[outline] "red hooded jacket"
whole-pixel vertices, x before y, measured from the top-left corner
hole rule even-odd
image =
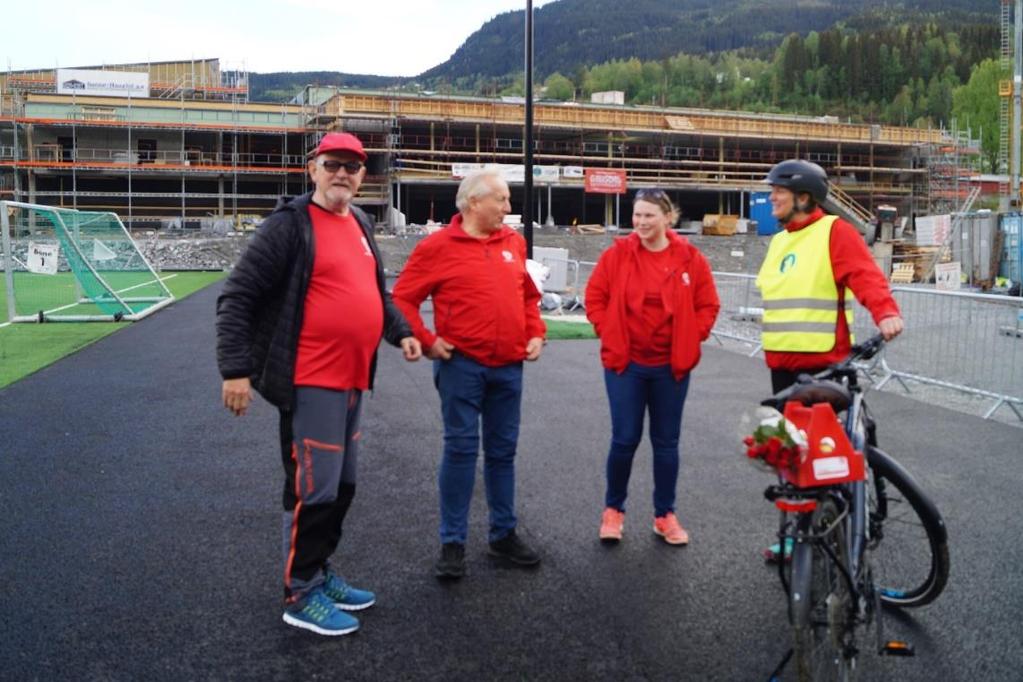
[[[526,246],[524,238],[506,226],[484,239],[477,239],[464,232],[461,214],[457,214],[448,226],[422,240],[413,251],[393,290],[393,300],[410,324],[415,335],[426,349],[431,347],[439,336],[455,346],[456,351],[486,366],[494,367],[525,360],[527,340],[545,336],[546,326],[540,317],[538,304],[541,296],[525,268]],[[419,312],[420,305],[429,295],[433,301],[435,334],[426,327]]]
[[[720,305],[710,268],[706,258],[685,239],[668,231],[670,258],[673,265],[662,289],[662,301],[666,311],[672,315],[671,367],[674,375],[679,380],[697,364],[700,358],[700,343],[708,337],[713,327]],[[604,367],[621,373],[630,362],[627,314],[627,298],[644,296],[642,287],[630,285],[639,281],[638,249],[643,248],[638,235],[634,233],[628,237],[620,238],[602,254],[588,282],[585,299],[587,317],[594,326],[601,341],[601,359]]]

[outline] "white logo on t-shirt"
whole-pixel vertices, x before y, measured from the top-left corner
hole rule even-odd
[[[514,258],[512,252],[506,250],[502,250],[502,256],[505,262],[509,263],[513,262]]]
[[[683,272],[681,276],[683,283],[687,286],[691,285],[690,284],[690,278],[688,272]]]
[[[363,246],[365,251],[365,255],[372,256],[372,251],[365,236],[361,236],[361,242]]]

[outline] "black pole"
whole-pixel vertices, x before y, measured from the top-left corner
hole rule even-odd
[[[526,0],[525,35],[525,116],[524,147],[525,151],[524,162],[524,190],[523,213],[524,234],[527,246],[527,257],[532,259],[533,253],[533,104],[532,84],[533,66],[533,21],[532,0]]]

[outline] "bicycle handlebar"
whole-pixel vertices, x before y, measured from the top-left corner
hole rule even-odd
[[[868,360],[874,357],[884,346],[886,342],[882,334],[878,333],[863,343],[852,346],[849,358],[845,361],[849,363],[856,360]]]
[[[834,377],[850,370],[856,361],[871,359],[877,355],[886,343],[882,334],[878,333],[860,344],[853,345],[846,359],[829,367],[821,372],[813,376],[814,379],[823,380]]]
[[[884,336],[879,333],[862,343],[852,346],[849,356],[841,362],[833,365],[815,375],[801,374],[793,385],[762,401],[761,405],[769,406],[781,410],[786,401],[796,393],[801,393],[805,399],[832,403],[838,412],[842,404],[848,404],[849,395],[846,384],[855,391],[855,381],[841,383],[833,379],[844,377],[854,379],[856,371],[854,363],[859,360],[868,360],[876,356],[885,345]]]

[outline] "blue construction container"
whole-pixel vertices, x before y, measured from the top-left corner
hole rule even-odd
[[[1000,266],[998,274],[1016,283],[1023,281],[1023,214],[1002,214],[1001,219],[1001,230],[1003,234],[1003,241]]]
[[[771,213],[771,205],[769,200],[770,192],[750,192],[749,218],[757,222],[757,234],[762,235],[772,235],[780,229],[777,220]]]

